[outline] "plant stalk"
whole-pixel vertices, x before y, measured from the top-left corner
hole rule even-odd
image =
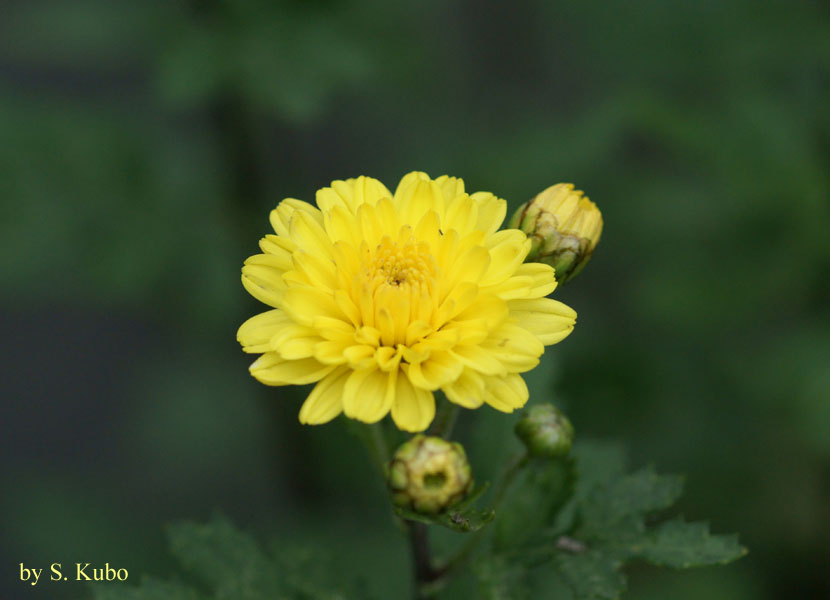
[[[414,581],[414,591],[413,596],[415,600],[424,600],[434,596],[434,590],[430,589],[430,584],[440,578],[442,573],[435,569],[432,563],[429,547],[427,524],[407,521],[413,563]]]

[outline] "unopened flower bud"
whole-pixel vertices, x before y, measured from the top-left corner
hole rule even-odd
[[[389,466],[388,481],[394,504],[425,514],[437,514],[462,499],[471,491],[473,484],[470,467],[464,449],[460,444],[449,442],[441,438],[417,435],[398,448]]]
[[[576,276],[588,262],[600,238],[603,225],[602,216],[597,206],[571,184],[560,183],[546,189],[520,207],[511,218],[508,227],[522,229],[531,240],[532,246],[525,262],[542,262],[554,267],[557,281],[562,283]]]
[[[540,404],[532,407],[526,411],[515,426],[515,432],[525,445],[530,455],[540,457],[554,458],[566,455],[570,450],[573,441],[574,431],[572,424],[566,416],[551,404]]]

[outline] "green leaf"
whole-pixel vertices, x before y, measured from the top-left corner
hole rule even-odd
[[[532,464],[518,480],[518,484],[508,497],[507,511],[500,514],[492,549],[517,571],[498,576],[498,569],[493,565],[492,580],[525,579],[532,568],[552,568],[576,600],[607,600],[618,598],[626,586],[622,568],[627,562],[639,558],[655,564],[678,568],[727,563],[745,554],[735,536],[711,536],[706,525],[673,520],[651,528],[646,525],[649,516],[670,507],[682,494],[682,477],[658,475],[651,466],[626,475],[624,455],[617,445],[582,443],[575,450],[576,465],[564,473],[571,478],[556,475],[556,466],[534,471]]]
[[[402,519],[419,522],[431,525],[439,525],[461,533],[476,532],[495,518],[495,511],[491,509],[479,510],[472,509],[462,512],[451,510],[435,515],[426,515],[396,506],[395,513]]]
[[[276,564],[263,551],[252,537],[234,528],[226,519],[218,517],[206,524],[183,523],[168,527],[172,553],[182,565],[217,592],[219,598],[234,598],[238,600],[252,600],[268,597],[281,597],[290,593]]]
[[[350,582],[344,586],[332,580],[336,575],[335,562],[318,550],[286,547],[281,543],[274,553],[267,552],[249,535],[238,530],[224,518],[216,517],[206,524],[182,523],[170,527],[168,531],[173,555],[203,584],[199,589],[205,589],[205,596],[183,583],[162,581],[147,578],[137,587],[126,585],[95,586],[95,600],[202,600],[207,597],[213,600],[327,600],[366,599],[370,597],[367,587],[359,582]]]
[[[567,553],[558,553],[553,560],[555,569],[574,594],[575,600],[616,600],[626,588],[625,578],[619,570],[623,563],[613,556],[600,550],[592,550],[582,553],[573,554]]]
[[[192,588],[182,583],[176,582],[167,582],[151,578],[143,578],[138,587],[129,587],[119,583],[99,584],[92,586],[94,600],[202,600],[203,597]]]
[[[534,459],[529,462],[508,495],[504,507],[499,512],[494,542],[497,548],[505,548],[518,545],[533,536],[536,532],[552,523],[563,506],[573,496],[576,477],[574,461],[570,457],[556,460],[544,459]]]
[[[457,532],[464,533],[477,531],[495,518],[495,510],[487,508],[482,510],[472,509],[471,505],[488,489],[490,483],[486,482],[462,500],[441,513],[434,515],[424,514],[400,507],[394,507],[395,514],[402,519],[433,525],[443,526]]]
[[[707,522],[686,522],[679,518],[675,518],[650,529],[641,545],[633,549],[639,557],[652,564],[680,569],[703,566],[726,564],[745,555],[748,551],[739,544],[737,535],[711,535]]]
[[[644,531],[643,517],[648,513],[670,507],[682,494],[683,480],[678,476],[658,476],[652,467],[647,467],[633,474],[621,477],[597,486],[587,497],[581,505],[580,512],[582,523],[580,534],[586,539],[612,540],[623,536],[636,535]]]
[[[524,571],[516,567],[513,563],[502,556],[487,556],[473,563],[473,569],[477,577],[479,585],[479,597],[483,600],[529,600],[531,596],[529,585]]]

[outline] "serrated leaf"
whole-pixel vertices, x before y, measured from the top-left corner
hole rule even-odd
[[[493,555],[481,559],[474,564],[473,568],[479,583],[480,599],[485,600],[529,600],[531,596],[525,570],[519,568],[502,556]]]
[[[264,552],[252,537],[238,530],[224,518],[216,517],[206,524],[182,523],[169,527],[171,551],[183,566],[216,591],[216,597],[238,600],[257,600],[268,597],[291,597],[291,590],[287,588],[276,564]]]
[[[225,518],[215,517],[206,524],[181,523],[168,528],[172,554],[204,584],[206,597],[183,583],[146,579],[137,587],[125,585],[95,587],[96,600],[202,600],[207,597],[213,600],[327,600],[366,599],[371,597],[368,587],[359,580],[349,580],[345,586],[335,581],[337,570],[331,567],[336,562],[320,549],[288,547],[280,544],[273,553],[267,552],[249,535],[238,530]]]
[[[652,564],[681,569],[702,566],[726,564],[745,555],[748,551],[740,545],[737,535],[711,535],[707,522],[685,522],[680,517],[651,528],[647,533],[641,545],[632,548],[633,553]]]
[[[507,498],[503,509],[499,511],[498,525],[494,541],[497,548],[504,548],[520,544],[542,528],[548,527],[554,520],[560,510],[573,494],[575,482],[575,466],[571,458],[559,460],[530,460],[523,473],[518,476],[517,481]]]
[[[647,467],[632,474],[616,478],[597,486],[585,499],[578,510],[583,521],[578,533],[586,539],[609,540],[624,538],[641,533],[644,529],[643,519],[648,513],[670,507],[682,494],[683,481],[680,476],[658,476],[652,467]]]
[[[583,553],[559,553],[554,558],[554,566],[564,582],[571,590],[574,595],[574,600],[616,600],[626,588],[626,579],[619,570],[622,564],[620,560],[599,550],[590,550]]]
[[[143,578],[138,588],[116,583],[91,586],[94,600],[202,600],[203,597],[192,588],[182,583],[162,581],[154,578]]]
[[[577,442],[574,446],[573,455],[575,457],[578,476],[578,483],[576,489],[576,495],[581,496],[593,489],[596,485],[604,483],[624,474],[626,467],[626,458],[625,453],[621,445],[613,442],[602,442],[594,440],[590,441]]]

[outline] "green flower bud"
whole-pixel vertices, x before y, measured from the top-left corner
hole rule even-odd
[[[473,482],[470,466],[462,446],[437,437],[429,437],[419,434],[400,446],[389,465],[388,482],[393,501],[398,506],[426,514],[437,514],[464,498],[472,490]]]
[[[551,404],[535,405],[525,412],[515,426],[515,433],[524,443],[530,455],[540,457],[554,458],[566,455],[570,450],[574,435],[574,429],[568,418],[560,411]]]
[[[597,206],[571,184],[560,183],[546,189],[520,207],[512,216],[508,226],[523,230],[531,240],[532,246],[525,262],[542,262],[554,267],[557,281],[563,283],[576,276],[588,262],[600,238],[603,226],[602,216]]]

